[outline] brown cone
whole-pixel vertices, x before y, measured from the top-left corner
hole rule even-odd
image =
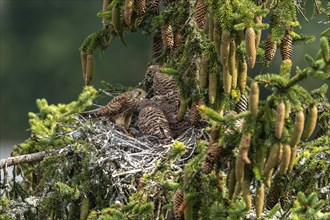
[[[148,6],[151,13],[155,15],[158,15],[159,13],[159,0],[152,0],[150,1],[149,2],[149,6]]]
[[[208,147],[207,154],[204,163],[203,168],[203,172],[206,174],[208,174],[212,171],[215,164],[219,157],[221,150],[217,143],[215,141],[213,144],[211,141]]]
[[[277,46],[276,42],[273,42],[271,38],[271,33],[268,33],[265,47],[265,60],[269,62],[270,61],[274,58],[276,52]]]
[[[184,217],[179,211],[180,207],[183,202],[183,190],[181,189],[177,189],[173,196],[173,206],[174,218],[175,220],[179,220],[184,219]]]
[[[103,0],[103,5],[102,10],[103,12],[107,11],[107,8],[110,3],[110,0]],[[103,27],[105,27],[107,24],[107,18],[105,17],[103,17],[102,20]]]
[[[198,27],[202,29],[206,28],[205,27],[207,16],[207,6],[204,1],[205,0],[198,0],[196,1],[195,10],[196,11],[195,18],[196,22]]]
[[[162,28],[162,33],[163,45],[167,48],[169,49],[173,48],[174,44],[174,39],[172,27],[170,24],[166,23],[165,23]]]
[[[153,58],[157,58],[158,57],[162,54],[163,46],[162,36],[160,32],[159,31],[155,32],[155,33],[153,37]]]
[[[281,187],[284,187],[282,186],[281,185],[281,181],[279,176],[276,176],[273,181],[274,181],[274,183],[270,189],[270,190],[267,195],[266,209],[271,210],[278,202],[280,197],[281,191]]]
[[[90,54],[88,54],[87,57],[86,69],[85,80],[85,85],[89,85],[91,83],[95,70],[95,64],[94,55]]]
[[[138,15],[142,15],[146,13],[146,0],[135,0],[134,4],[135,10]]]
[[[286,31],[284,36],[281,41],[280,47],[281,57],[282,55],[282,60],[291,59],[292,55],[292,38],[290,34]]]
[[[201,119],[202,119],[198,109],[199,104],[200,105],[205,104],[203,100],[201,100],[192,104],[190,113],[189,118],[189,122],[190,120],[191,125],[196,127],[200,125]]]
[[[133,10],[134,0],[125,0],[124,7],[124,20],[126,25],[129,26],[131,25],[131,19]]]
[[[250,69],[254,68],[254,67],[256,60],[256,55],[255,38],[255,33],[253,28],[252,27],[248,27],[246,30],[245,35],[246,47],[247,63]]]

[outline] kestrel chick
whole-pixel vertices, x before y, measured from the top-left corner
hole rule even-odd
[[[99,117],[105,116],[110,118],[115,121],[115,125],[116,124],[127,130],[130,124],[132,116],[134,112],[137,108],[141,99],[145,97],[146,93],[144,90],[138,88],[131,91],[125,92],[115,97],[106,105],[94,110],[81,113],[82,116]]]
[[[150,136],[154,138],[160,143],[167,143],[171,142],[169,124],[164,114],[159,107],[158,107],[149,100],[145,99],[142,99],[139,105],[140,113],[139,111],[138,122],[138,126],[141,133],[146,136]]]

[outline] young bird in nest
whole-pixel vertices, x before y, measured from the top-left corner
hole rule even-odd
[[[140,100],[146,96],[146,92],[143,90],[138,88],[131,91],[125,92],[113,98],[108,104],[97,109],[80,113],[84,117],[89,117],[93,118],[100,117],[108,117],[114,121],[116,125],[121,126],[126,132],[129,127],[133,113],[137,108],[139,104]]]
[[[138,126],[141,133],[149,139],[150,137],[153,141],[164,144],[171,143],[172,139],[170,135],[170,131],[169,124],[164,114],[161,109],[149,100],[147,99],[142,99],[139,105],[140,113],[139,111],[138,122]]]

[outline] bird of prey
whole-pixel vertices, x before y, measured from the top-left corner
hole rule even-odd
[[[146,136],[152,138],[158,142],[164,144],[171,142],[172,138],[171,139],[170,133],[169,124],[164,114],[159,107],[149,100],[147,99],[142,99],[139,105],[140,113],[139,111],[138,120],[138,126],[141,133]]]
[[[81,113],[80,114],[85,117],[87,116],[92,117],[101,117],[103,116],[108,117],[114,120],[115,124],[123,128],[124,128],[126,132],[129,127],[133,113],[137,108],[139,104],[140,100],[146,96],[146,92],[143,90],[138,88],[131,91],[125,92],[113,98],[108,104],[97,109]]]

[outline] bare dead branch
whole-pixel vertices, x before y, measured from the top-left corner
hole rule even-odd
[[[40,161],[46,157],[49,156],[55,155],[60,153],[69,151],[72,148],[70,147],[66,147],[61,149],[55,150],[51,150],[43,151],[35,153],[23,155],[12,157],[10,157],[6,159],[1,159],[0,162],[0,169],[4,168],[5,166],[9,167],[10,166],[16,165],[24,163],[28,163]]]

